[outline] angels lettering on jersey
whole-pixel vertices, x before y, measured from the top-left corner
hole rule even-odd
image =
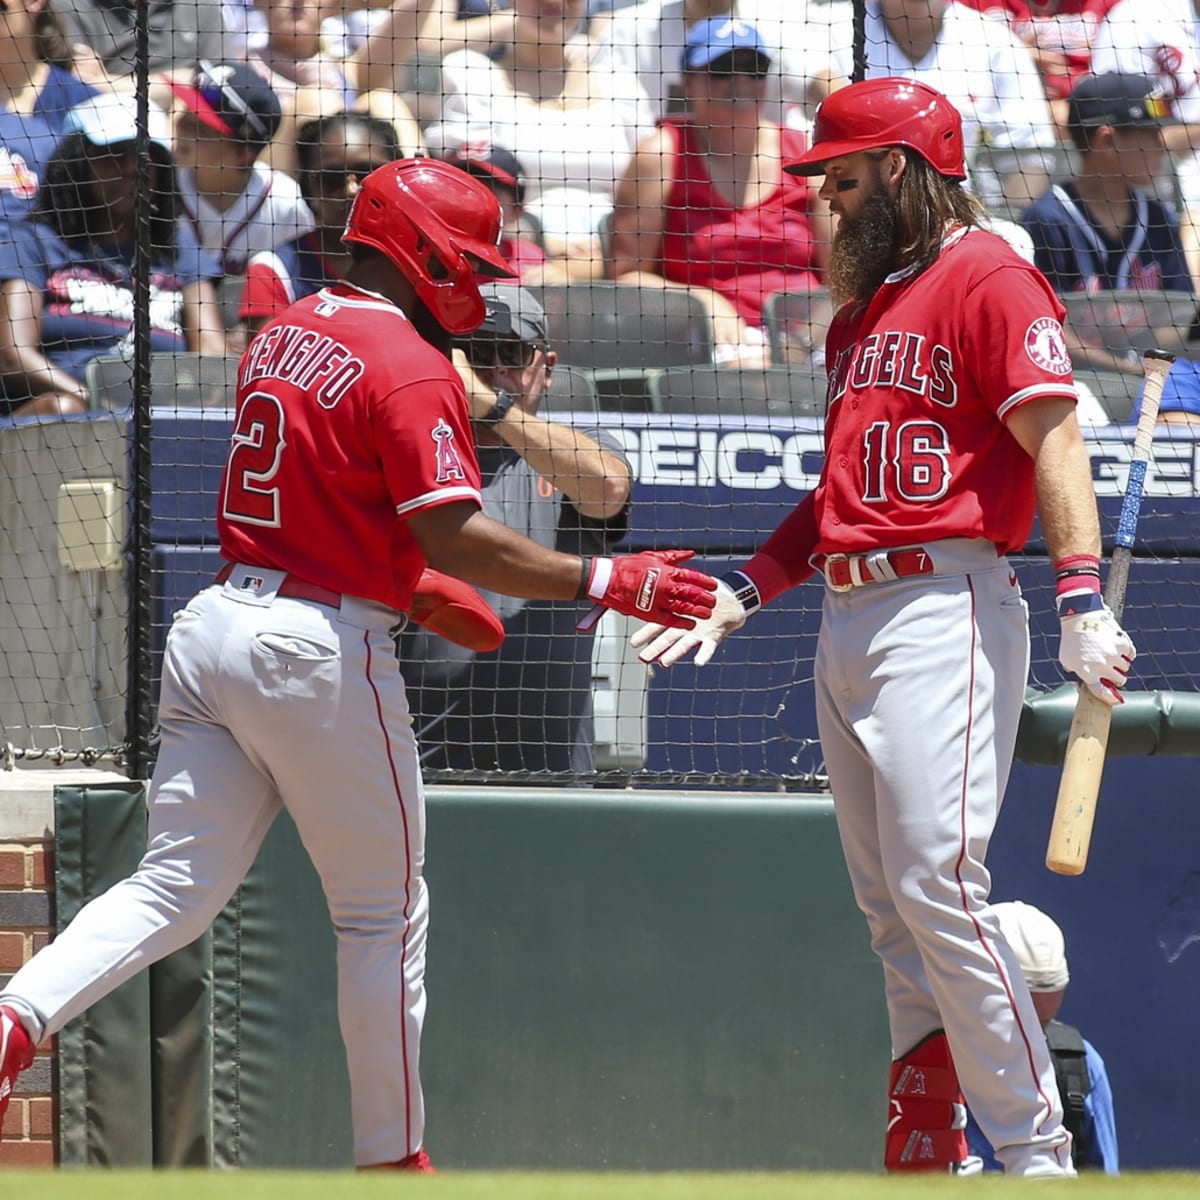
[[[831,403],[843,396],[849,385],[858,390],[893,387],[927,399],[946,408],[957,404],[958,392],[953,354],[950,348],[936,343],[926,347],[926,336],[906,330],[875,332],[839,353],[830,373],[829,399]],[[1025,337],[1025,353],[1038,368],[1057,376],[1069,375],[1072,366],[1061,323],[1053,317],[1040,317],[1031,323]]]
[[[955,383],[953,357],[949,348],[936,344],[927,348],[925,336],[905,330],[874,333],[839,353],[830,372],[829,400],[831,404],[843,396],[849,385],[858,390],[893,387],[928,399],[939,405],[951,407],[957,402],[957,387]]]

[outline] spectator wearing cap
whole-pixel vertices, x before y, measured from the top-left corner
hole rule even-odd
[[[810,93],[815,78],[829,74],[828,49],[812,34],[820,15],[830,5],[809,0],[644,0],[632,5],[619,4],[600,30],[595,57],[597,65],[633,74],[647,95],[656,119],[684,111],[680,54],[688,32],[696,23],[715,17],[736,17],[754,25],[773,59],[766,87],[766,111],[772,118],[801,129],[807,126],[806,110],[814,106],[824,89],[814,98]]]
[[[244,63],[204,63],[188,83],[170,83],[176,103],[174,138],[183,213],[201,244],[215,256],[223,274],[242,275],[252,255],[292,240],[313,228],[313,219],[294,179],[259,160],[278,129],[283,114],[278,97],[261,76]]]
[[[510,267],[525,281],[542,277],[546,258],[544,250],[530,234],[524,206],[525,190],[524,174],[516,157],[511,151],[484,140],[468,143],[445,152],[442,158],[483,182],[493,193],[501,206],[504,234],[499,249]]]
[[[137,114],[133,94],[102,93],[70,109],[64,122],[62,142],[49,162],[34,214],[0,241],[0,373],[4,374],[8,411],[16,414],[57,415],[82,411],[88,406],[83,377],[88,362],[99,354],[128,353],[133,331]],[[151,272],[149,290],[152,351],[226,352],[212,279],[219,270],[178,217],[178,197],[165,113],[152,106],[149,115]]]
[[[1149,76],[1113,72],[1081,78],[1068,98],[1068,129],[1078,156],[1074,177],[1054,184],[1024,211],[1020,221],[1033,238],[1036,264],[1058,293],[1106,290],[1166,290],[1192,293],[1193,285],[1184,253],[1177,214],[1154,195],[1154,182],[1165,160],[1161,129],[1172,120],[1163,93]],[[1140,358],[1128,360],[1103,349],[1084,346],[1068,327],[1068,345],[1078,365],[1141,374]]]
[[[1112,1093],[1104,1061],[1093,1045],[1073,1027],[1056,1020],[1070,978],[1062,930],[1052,918],[1035,906],[1021,901],[993,903],[991,910],[1001,934],[1027,983],[1052,1056],[1064,1110],[1064,1123],[1073,1136],[1072,1155],[1076,1170],[1100,1171],[1115,1175],[1120,1169]],[[985,1171],[1001,1170],[991,1147],[972,1116],[968,1113],[967,1136],[970,1153],[983,1159]]]
[[[299,188],[314,216],[315,227],[291,242],[256,254],[250,259],[240,301],[239,317],[250,337],[296,301],[342,279],[350,266],[350,253],[342,238],[351,204],[363,179],[377,168],[404,156],[391,123],[365,114],[340,111],[308,123],[300,129],[296,148],[300,163]]]
[[[1107,11],[1093,38],[1090,70],[1097,75],[1114,72],[1145,75],[1156,81],[1178,122],[1164,126],[1163,137],[1169,156],[1163,176],[1158,181],[1158,195],[1178,197],[1183,242],[1194,284],[1200,290],[1200,14],[1194,0],[1118,0]]]
[[[547,316],[535,297],[524,287],[490,283],[481,287],[487,314],[479,330],[456,344],[455,359],[467,387],[480,470],[484,513],[548,548],[579,555],[608,554],[627,531],[632,473],[619,441],[604,429],[567,425],[538,413],[557,361],[548,341]],[[541,602],[483,593],[505,623],[506,639],[498,651],[475,655],[416,627],[401,637],[399,646],[424,768],[585,773],[592,769],[594,740],[591,718],[593,629],[581,633],[575,627],[589,607],[575,602]]]
[[[799,157],[808,146],[806,136],[767,118],[763,110],[765,83],[771,59],[755,27],[737,18],[720,17],[697,23],[688,34],[680,59],[687,116],[664,118],[658,131],[643,141],[617,189],[613,222],[611,275],[619,282],[647,286],[687,287],[702,298],[713,313],[718,359],[763,364],[766,345],[761,326],[764,300],[772,292],[820,287],[831,236],[831,217],[807,178],[783,172],[782,163]]]
[[[442,100],[437,119],[424,133],[433,154],[480,139],[512,149],[525,167],[526,205],[541,226],[546,252],[568,278],[589,278],[601,272],[599,221],[611,210],[613,190],[642,137],[653,127],[653,115],[636,79],[613,71],[592,69],[584,33],[584,0],[522,0],[514,6],[514,37],[511,46],[501,47],[494,59],[469,49],[448,54],[442,61]]]

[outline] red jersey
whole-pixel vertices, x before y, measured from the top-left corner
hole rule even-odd
[[[756,206],[738,209],[725,200],[712,184],[691,122],[672,118],[661,122],[666,135],[674,144],[674,182],[668,195],[665,233],[657,273],[671,282],[714,289],[730,301],[743,319],[753,326],[761,326],[763,302],[771,292],[813,288],[822,285],[816,270],[809,215],[813,190],[808,178],[784,173],[781,164],[779,186]],[[791,161],[809,148],[803,134],[788,128],[780,128],[781,161]]]
[[[858,552],[958,537],[988,539],[1003,553],[1019,550],[1028,538],[1036,507],[1033,461],[1008,430],[1004,419],[1018,406],[1042,397],[1075,395],[1061,323],[1065,310],[1042,275],[995,235],[975,228],[950,233],[935,264],[915,277],[902,271],[888,279],[865,308],[845,304],[835,317],[826,341],[830,385],[825,462],[813,499],[818,553]]]
[[[405,610],[426,560],[403,520],[409,514],[440,503],[466,499],[481,506],[479,472],[474,453],[467,398],[457,373],[445,357],[420,337],[398,307],[341,282],[299,301],[267,326],[250,342],[239,364],[236,424],[219,496],[217,524],[222,553],[227,560],[288,571],[314,584]]]

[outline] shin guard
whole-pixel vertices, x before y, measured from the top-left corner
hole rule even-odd
[[[966,1104],[958,1082],[945,1033],[939,1030],[929,1036],[892,1064],[889,1081],[889,1109],[885,1153],[885,1167],[888,1172],[930,1171],[970,1173],[978,1159],[969,1159],[965,1132]]]

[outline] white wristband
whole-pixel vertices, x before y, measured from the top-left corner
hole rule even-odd
[[[592,567],[587,587],[587,596],[594,601],[602,601],[611,580],[613,571],[613,563],[611,557],[597,556],[592,561]]]

